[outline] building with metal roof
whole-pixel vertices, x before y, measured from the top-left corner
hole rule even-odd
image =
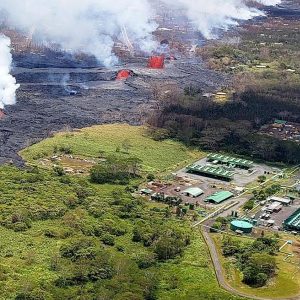
[[[254,163],[253,161],[248,160],[234,157],[230,156],[226,156],[221,154],[216,153],[212,153],[207,156],[208,161],[212,161],[218,163],[225,164],[229,166],[237,167],[247,169],[253,167]]]
[[[216,166],[212,166],[204,165],[206,166],[200,165],[195,164],[193,165],[188,167],[187,170],[190,173],[196,174],[204,176],[218,179],[223,180],[229,181],[233,180],[234,175],[235,173],[224,168]]]
[[[284,228],[288,230],[297,231],[299,231],[300,233],[300,209],[299,209],[295,212],[283,222]]]
[[[290,205],[292,202],[292,200],[288,198],[277,197],[275,196],[270,196],[272,197],[268,197],[267,200],[273,202],[278,202],[286,206]]]
[[[148,195],[148,196],[152,194],[153,192],[153,190],[146,188],[144,189],[143,189],[139,192],[143,195]]]
[[[275,119],[274,122],[274,124],[285,125],[287,124],[287,121],[285,120]]]
[[[186,196],[195,198],[200,196],[200,195],[204,194],[204,191],[201,189],[197,187],[191,187],[187,189],[182,192],[183,195],[187,195]]]
[[[205,199],[205,202],[211,202],[209,203],[219,204],[233,197],[234,195],[234,194],[228,191],[221,191],[213,194]]]

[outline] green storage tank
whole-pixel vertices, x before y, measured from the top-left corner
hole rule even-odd
[[[238,230],[243,232],[244,233],[251,233],[253,229],[253,225],[250,223],[246,221],[242,220],[233,220],[231,223],[231,229],[232,231],[236,231]]]

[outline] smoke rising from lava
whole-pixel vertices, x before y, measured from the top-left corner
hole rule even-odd
[[[203,34],[205,38],[211,39],[216,37],[215,30],[226,30],[232,26],[237,25],[239,20],[248,20],[258,16],[264,15],[264,13],[257,9],[247,6],[244,0],[197,0],[199,1],[191,0],[162,0],[170,6],[174,6],[181,10],[194,24],[195,27]],[[275,5],[280,3],[280,0],[255,0],[259,3],[265,5]]]
[[[12,56],[10,50],[10,39],[4,35],[0,35],[0,109],[3,109],[5,105],[11,105],[15,104],[16,98],[16,90],[20,87],[16,83],[16,79],[10,74],[12,61]]]
[[[136,46],[145,51],[151,51],[157,47],[151,33],[159,26],[152,20],[157,6],[154,0],[52,0],[1,0],[0,9],[6,13],[8,24],[31,35],[33,32],[35,37],[45,42],[57,43],[65,50],[72,52],[80,51],[93,55],[106,66],[113,64],[118,60],[112,52],[114,42],[119,39]],[[246,6],[246,0],[159,0],[165,3],[171,8],[177,8],[191,20],[196,28],[207,38],[215,38],[215,31],[221,29],[225,30],[234,25],[240,20],[247,20],[263,14],[260,10]],[[281,0],[256,0],[256,2],[266,5],[277,5]]]
[[[80,51],[93,55],[100,61],[108,66],[116,62],[116,58],[112,53],[112,49],[115,40],[121,36],[123,28],[126,28],[127,33],[130,38],[132,43],[137,44],[143,50],[148,51],[155,47],[151,34],[157,26],[149,19],[152,14],[150,5],[147,0],[50,0],[1,0],[0,8],[6,12],[7,16],[8,24],[29,33],[33,32],[36,37],[45,42],[57,43],[65,50],[72,52]]]

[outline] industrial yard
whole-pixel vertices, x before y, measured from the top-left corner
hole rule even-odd
[[[251,225],[251,229],[244,232],[241,228],[235,229],[237,227],[232,225],[231,230],[240,234],[251,234],[253,227],[276,232],[284,231],[288,231],[294,234],[300,234],[299,217],[300,195],[297,189],[292,187],[297,185],[298,178],[293,176],[287,182],[294,183],[289,190],[294,192],[284,196],[287,188],[282,188],[279,182],[288,180],[283,170],[265,165],[258,164],[252,161],[232,156],[214,153],[209,153],[206,157],[195,163],[177,172],[173,173],[174,178],[172,182],[165,183],[153,182],[149,182],[146,188],[141,190],[142,195],[153,201],[166,202],[173,201],[174,205],[180,204],[189,207],[192,211],[197,209],[202,216],[204,211],[208,212],[205,215],[212,212],[217,212],[212,218],[220,216],[225,217],[232,217],[238,221],[245,222]],[[258,190],[263,190],[265,185],[269,186],[269,190],[275,189],[271,194],[263,199],[255,200],[255,196]],[[249,201],[253,201],[253,205],[251,209],[243,208]],[[297,174],[298,167],[291,174]],[[263,176],[265,179],[260,181]]]
[[[261,164],[257,164],[252,161],[225,155],[211,153],[205,158],[198,161],[192,165],[185,168],[176,173],[178,177],[184,177],[194,179],[199,179],[201,178],[213,183],[219,184],[221,181],[224,185],[226,182],[228,186],[233,185],[243,187],[250,183],[254,181],[260,176],[267,174],[272,174],[274,175],[280,173],[280,169],[271,167]]]

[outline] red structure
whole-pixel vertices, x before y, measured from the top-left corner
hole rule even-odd
[[[128,78],[132,75],[132,71],[128,70],[120,70],[117,75],[116,80],[124,80]]]
[[[149,60],[148,67],[154,69],[162,69],[164,68],[164,64],[165,60],[164,56],[151,56]]]

